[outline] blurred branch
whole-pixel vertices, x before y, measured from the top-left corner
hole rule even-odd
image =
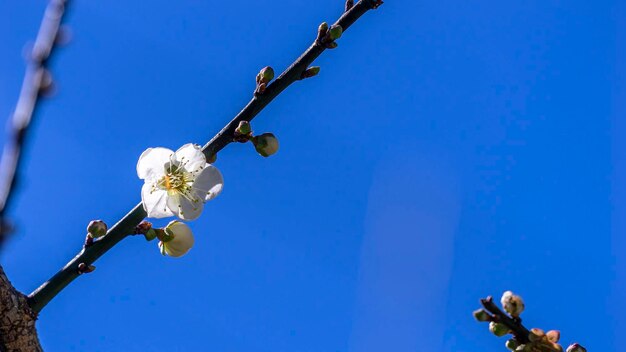
[[[23,160],[22,156],[24,147],[30,127],[40,101],[40,97],[50,91],[53,82],[48,68],[48,64],[54,53],[59,41],[60,30],[68,0],[51,0],[47,6],[37,37],[28,58],[28,64],[16,107],[9,125],[9,136],[5,145],[0,163],[0,247],[10,232],[12,227],[7,220],[7,212],[10,208],[15,194],[15,188],[19,184],[20,170]]]
[[[29,128],[34,117],[41,97],[50,92],[53,82],[47,67],[59,42],[60,32],[68,0],[50,0],[47,6],[35,41],[27,59],[28,63],[18,100],[8,128],[9,136],[5,145],[0,163],[0,248],[5,241],[12,228],[7,219],[7,214],[15,195],[15,189],[18,184],[22,162],[22,155]],[[0,268],[0,351],[43,351],[38,339],[35,324],[37,313],[29,306],[27,297],[15,289],[8,279],[1,265]]]
[[[141,203],[140,203],[110,229],[106,235],[85,248],[63,268],[51,278],[29,295],[29,303],[35,312],[39,312],[60,292],[70,283],[79,276],[81,271],[79,267],[89,266],[119,242],[134,232],[136,227],[147,215]],[[241,121],[250,121],[277,96],[290,85],[303,77],[303,73],[309,65],[328,47],[316,39],[308,49],[273,82],[253,97],[240,113],[203,147],[204,154],[210,159],[226,146],[233,141],[235,129]],[[335,25],[341,27],[344,31],[366,12],[379,6],[382,2],[378,0],[361,0],[338,19]]]

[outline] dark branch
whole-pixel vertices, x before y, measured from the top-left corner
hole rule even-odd
[[[37,312],[41,311],[53,298],[79,275],[79,264],[90,265],[128,235],[134,233],[136,227],[147,215],[141,203],[136,206],[123,218],[108,231],[107,235],[85,248],[63,268],[35,291],[29,295],[29,302],[33,310]],[[203,151],[207,158],[211,158],[226,146],[233,141],[234,132],[240,121],[250,121],[277,96],[290,85],[301,78],[303,73],[309,66],[326,48],[315,41],[300,57],[273,82],[268,85],[264,92],[253,97],[240,113],[203,147]],[[335,24],[341,26],[345,32],[353,23],[365,13],[379,5],[381,1],[369,0],[362,0],[342,15]]]
[[[520,318],[516,318],[514,319],[510,317],[504,312],[493,302],[493,298],[489,295],[486,299],[481,299],[481,303],[486,310],[492,314],[494,322],[503,324],[510,330],[515,338],[519,343],[524,344],[530,342],[529,337],[530,331],[522,325],[522,322]]]
[[[39,98],[49,90],[52,83],[52,79],[48,70],[48,64],[54,53],[58,42],[61,24],[63,20],[68,0],[51,0],[48,5],[37,36],[28,60],[28,65],[23,82],[19,98],[9,126],[9,136],[5,145],[0,163],[0,247],[4,241],[11,227],[7,220],[7,212],[10,208],[14,197],[16,185],[18,185],[23,151],[31,123],[34,117],[40,102]]]

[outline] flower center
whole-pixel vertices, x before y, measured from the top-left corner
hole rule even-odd
[[[186,171],[181,165],[177,165],[173,163],[169,163],[165,169],[166,173],[157,183],[159,187],[166,189],[170,193],[174,193],[187,194],[190,190],[193,182],[193,178],[192,174]]]

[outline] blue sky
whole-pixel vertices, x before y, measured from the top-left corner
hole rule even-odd
[[[318,77],[296,83],[274,101],[252,124],[254,131],[276,133],[282,145],[278,154],[265,160],[248,145],[229,145],[217,158],[226,183],[222,195],[207,204],[203,216],[192,224],[197,244],[183,259],[161,257],[155,244],[129,237],[96,263],[97,270],[76,280],[42,312],[38,324],[42,344],[49,351],[455,351],[504,351],[504,340],[495,338],[471,317],[479,298],[511,289],[526,298],[525,320],[532,327],[561,330],[563,343],[579,341],[593,351],[617,351],[626,325],[617,318],[626,314],[626,239],[626,125],[625,6],[617,1],[435,2],[389,1],[357,22],[340,40],[338,49],[324,53],[315,63],[323,69]],[[139,202],[141,182],[134,171],[137,158],[146,147],[164,146],[174,149],[187,142],[205,143],[249,101],[257,71],[268,64],[281,72],[310,44],[321,21],[334,21],[342,11],[343,2],[282,0],[249,2],[145,1],[108,2],[75,0],[68,18],[74,38],[52,62],[59,94],[43,103],[28,147],[24,178],[13,215],[19,230],[2,254],[1,262],[16,287],[28,293],[66,263],[80,249],[88,220],[100,218],[112,224]],[[8,117],[14,107],[24,70],[22,48],[36,33],[45,4],[43,0],[0,2],[0,116]]]

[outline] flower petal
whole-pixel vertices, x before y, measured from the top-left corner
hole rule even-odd
[[[201,171],[201,169],[205,167],[206,163],[206,158],[204,154],[203,154],[199,145],[189,143],[184,145],[176,151],[176,159],[183,164],[184,168],[189,172],[195,175]]]
[[[168,195],[167,205],[172,212],[178,217],[183,220],[193,220],[198,218],[202,212],[204,204],[201,198],[189,199],[179,194]]]
[[[192,186],[198,197],[205,201],[211,200],[212,199],[219,195],[223,188],[223,177],[219,170],[215,166],[208,164],[196,177]]]
[[[158,178],[164,175],[164,165],[170,161],[170,156],[174,154],[172,150],[165,148],[157,147],[159,148],[149,148],[142,153],[137,164],[137,174],[140,179],[147,179]]]
[[[147,213],[147,217],[156,218],[160,218],[173,216],[174,214],[168,207],[167,200],[168,198],[167,191],[159,189],[153,190],[151,183],[147,182],[142,186],[142,200],[144,209]]]

